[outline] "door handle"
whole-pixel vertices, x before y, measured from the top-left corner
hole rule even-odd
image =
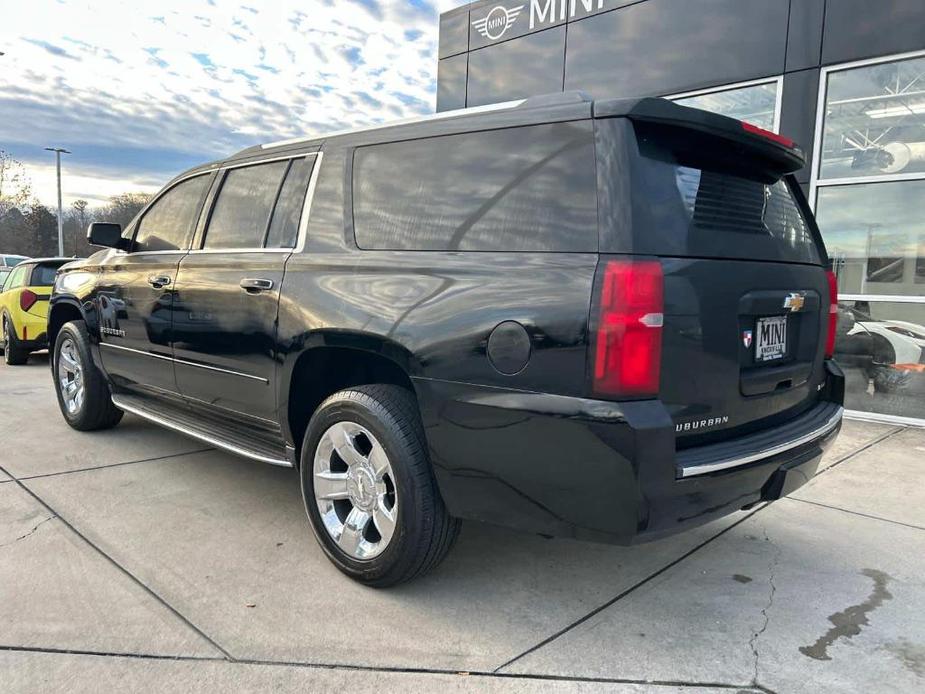
[[[147,281],[152,287],[157,288],[162,288],[170,284],[172,280],[170,276],[150,276]]]
[[[255,278],[245,278],[240,281],[240,287],[250,292],[255,292],[271,290],[275,284],[271,279]]]

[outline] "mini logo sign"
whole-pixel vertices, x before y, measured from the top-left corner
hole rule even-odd
[[[788,309],[792,312],[798,312],[802,310],[805,302],[804,294],[793,292],[786,297],[783,303],[783,307]]]
[[[484,37],[491,40],[496,40],[501,38],[512,26],[523,9],[525,5],[521,5],[508,9],[500,5],[495,7],[483,18],[472,22],[473,27]]]
[[[751,347],[753,340],[753,330],[744,330],[742,334],[742,341],[745,348],[748,349]]]

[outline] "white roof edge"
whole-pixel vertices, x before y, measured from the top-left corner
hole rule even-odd
[[[343,135],[363,132],[395,126],[429,121],[480,113],[512,109],[522,105],[527,99],[521,99],[512,101],[502,102],[480,106],[447,111],[421,116],[336,131],[323,133],[316,135],[288,139],[260,145],[261,149],[267,149],[280,146],[293,145],[314,140],[325,139]]]

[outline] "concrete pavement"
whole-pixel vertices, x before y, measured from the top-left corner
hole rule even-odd
[[[446,562],[423,581],[381,592],[350,583],[328,563],[309,532],[294,472],[238,459],[129,416],[113,431],[82,435],[67,428],[57,410],[46,357],[36,356],[25,367],[0,367],[0,687],[4,691],[173,691],[403,688],[408,691],[614,691],[618,692],[785,691],[912,691],[925,686],[925,431],[849,421],[817,478],[786,500],[653,544],[622,548],[535,537],[469,523]]]

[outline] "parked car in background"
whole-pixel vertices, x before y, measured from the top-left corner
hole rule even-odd
[[[25,256],[4,254],[0,254],[0,267],[10,268],[14,267],[23,261],[29,258]]]
[[[540,97],[410,122],[249,148],[223,161],[189,170],[167,185],[129,226],[93,223],[88,240],[108,249],[64,269],[57,279],[48,326],[59,407],[66,421],[79,431],[112,427],[126,411],[252,459],[299,469],[306,511],[322,549],[342,572],[371,586],[393,585],[427,572],[448,553],[463,517],[551,535],[624,543],[653,539],[789,493],[808,481],[841,426],[844,377],[833,360],[837,291],[820,235],[793,173],[805,165],[801,150],[788,139],[739,121],[655,99],[595,101],[576,93]]]
[[[74,258],[46,258],[42,259],[24,259],[16,265],[6,277],[0,290],[0,346],[3,350],[5,362],[10,365],[20,365],[26,362],[31,352],[48,347],[46,327],[49,301],[57,270]]]

